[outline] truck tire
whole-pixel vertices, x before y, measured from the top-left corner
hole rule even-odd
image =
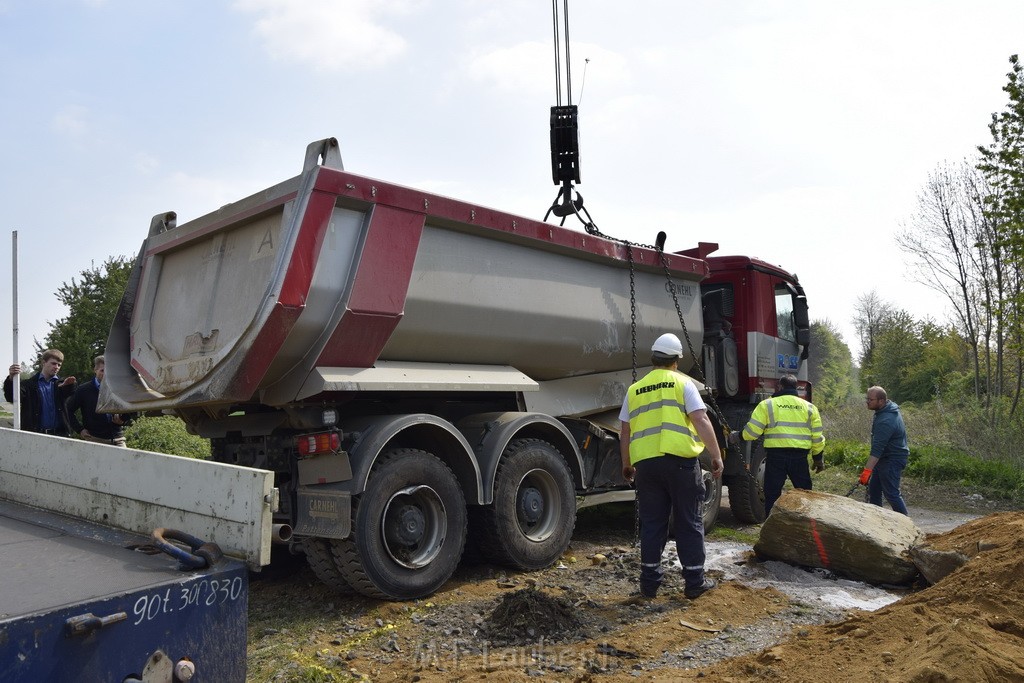
[[[463,552],[467,523],[467,512],[463,493],[454,474],[448,466],[435,456],[422,450],[401,448],[385,452],[372,469],[365,490],[353,500],[353,528],[348,539],[332,541],[331,548],[340,574],[353,589],[367,596],[381,599],[406,600],[428,596],[440,588],[454,573]]]
[[[306,561],[316,577],[335,592],[342,594],[355,594],[354,590],[343,577],[337,565],[331,548],[332,544],[331,539],[307,538],[301,541],[300,547],[306,557]]]
[[[492,504],[475,509],[471,522],[473,529],[473,542],[488,560],[522,570],[537,570],[551,565],[562,556],[571,541],[576,519],[575,489],[571,475],[562,456],[552,444],[538,439],[516,439],[508,446],[501,457],[496,475],[494,500]]]
[[[729,500],[731,512],[740,522],[750,524],[759,524],[765,520],[764,495],[763,483],[764,479],[765,455],[763,444],[759,441],[752,445],[750,471],[742,471],[731,479],[729,485]]]
[[[705,532],[711,531],[717,521],[721,506],[722,490],[722,481],[721,477],[714,477],[709,470],[702,468],[703,481],[705,488],[705,493],[701,509],[703,525]]]

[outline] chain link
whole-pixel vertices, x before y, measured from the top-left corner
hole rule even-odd
[[[577,209],[576,214],[583,224],[587,233],[599,237],[622,244],[626,247],[629,267],[632,369],[632,382],[637,382],[636,304],[634,247],[650,249],[657,252],[666,278],[667,288],[671,294],[679,322],[690,353],[694,361],[693,372],[696,379],[707,387],[706,378],[701,368],[703,358],[696,355],[678,298],[677,291],[668,266],[668,260],[661,246],[638,243],[604,234],[597,227],[592,220],[585,220]],[[728,430],[729,426],[724,414],[709,387],[706,404],[710,407],[723,429]],[[640,533],[639,500],[634,495],[634,546],[639,545]]]
[[[698,358],[694,350],[685,322],[674,284],[668,266],[668,261],[662,249],[656,247],[666,278],[667,283],[687,345],[689,351],[695,362],[693,369],[695,378],[707,387],[707,381],[701,367],[702,358]],[[714,398],[713,394],[709,388],[706,403],[710,405],[723,428],[727,428],[728,424],[723,413]]]
[[[632,380],[634,384],[637,380],[637,366],[636,319],[635,275],[632,245],[628,243],[626,244],[629,267],[630,291],[631,344],[632,360]]]

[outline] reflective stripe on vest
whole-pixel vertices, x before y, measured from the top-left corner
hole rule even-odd
[[[704,446],[697,435],[693,424],[685,410],[684,387],[688,379],[680,373],[665,369],[655,369],[628,389],[627,405],[629,410],[630,436],[629,452],[631,464],[667,453],[684,457],[696,457],[704,450]]]

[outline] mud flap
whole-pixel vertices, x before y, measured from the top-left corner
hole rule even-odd
[[[296,535],[341,539],[347,538],[351,531],[351,494],[347,492],[337,491],[315,487],[300,487],[296,494],[297,500],[296,523],[293,530]]]

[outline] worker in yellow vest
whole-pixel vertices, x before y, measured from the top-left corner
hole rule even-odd
[[[674,334],[664,334],[653,343],[651,362],[654,367],[646,376],[629,387],[620,414],[620,452],[624,479],[635,483],[639,514],[641,555],[640,592],[645,598],[654,598],[664,578],[661,559],[668,537],[669,515],[673,513],[677,553],[682,567],[685,584],[684,595],[692,599],[715,587],[715,582],[704,575],[705,549],[701,507],[706,490],[698,457],[708,444],[714,477],[720,477],[724,468],[721,451],[703,401],[694,383],[677,369],[683,354],[680,340]]]
[[[823,451],[825,442],[820,415],[817,407],[797,395],[798,379],[792,374],[780,378],[776,393],[758,405],[742,431],[742,439],[753,442],[764,435],[765,461],[764,485],[765,513],[769,514],[776,501],[780,496],[787,477],[791,480],[794,488],[812,490],[811,474],[808,465],[808,453],[813,457],[815,471],[820,472],[824,470]]]

